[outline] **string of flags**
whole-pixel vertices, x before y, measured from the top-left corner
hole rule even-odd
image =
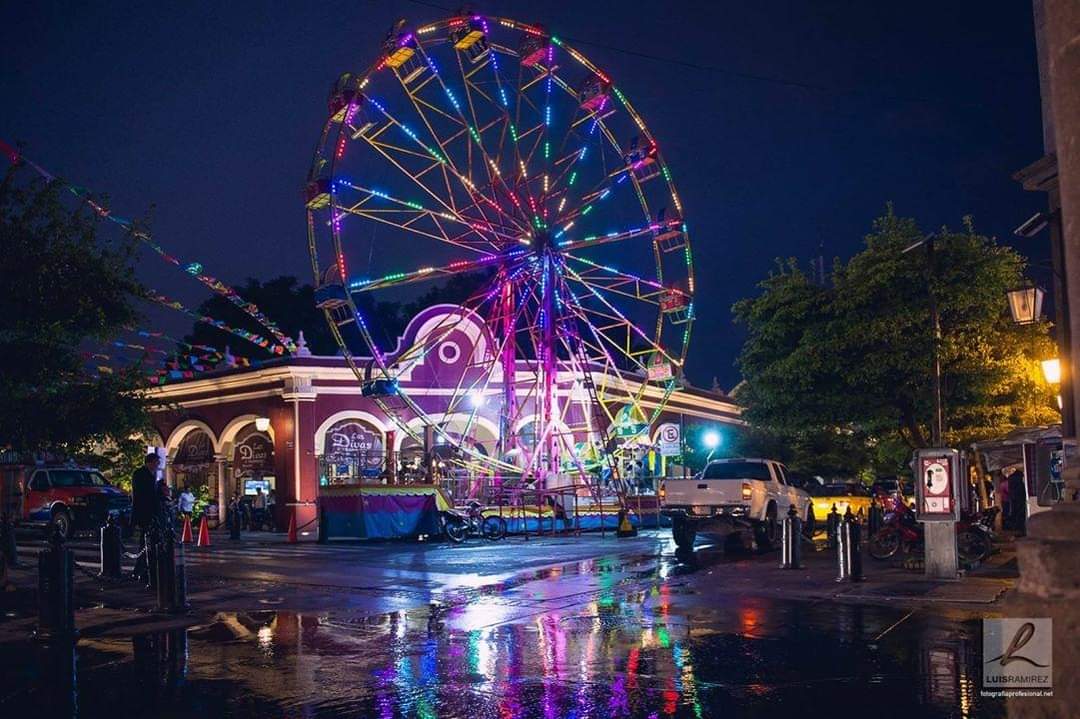
[[[285,354],[287,350],[283,345],[274,343],[270,340],[260,335],[241,328],[234,327],[220,320],[201,314],[194,310],[190,309],[178,301],[161,294],[153,290],[148,290],[147,299],[191,317],[195,321],[210,325],[220,330],[238,337],[280,356]]]
[[[180,268],[215,293],[223,297],[266,329],[277,343],[271,350],[269,341],[253,333],[247,333],[267,344],[255,343],[280,355],[286,352],[290,354],[296,351],[296,343],[281,331],[256,305],[243,299],[234,289],[215,277],[205,273],[200,262],[185,262],[169,254],[132,220],[116,216],[107,208],[93,201],[88,190],[60,179],[27,157],[5,141],[0,138],[0,151],[14,165],[24,163],[48,181],[58,181],[70,192],[89,206],[100,217],[123,227],[141,242],[151,248],[164,260]]]

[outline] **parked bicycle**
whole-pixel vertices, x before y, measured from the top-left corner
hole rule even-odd
[[[507,524],[505,519],[496,515],[483,515],[482,507],[477,501],[471,501],[464,512],[456,510],[444,512],[443,517],[443,529],[448,538],[455,543],[461,543],[470,537],[479,536],[492,541],[501,540],[507,533]]]

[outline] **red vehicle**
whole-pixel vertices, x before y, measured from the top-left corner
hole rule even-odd
[[[23,526],[38,526],[44,529],[55,526],[65,540],[78,530],[94,530],[100,528],[111,514],[125,526],[129,526],[132,506],[130,496],[109,483],[97,469],[67,464],[40,464],[19,463],[0,465],[0,495],[14,523]]]

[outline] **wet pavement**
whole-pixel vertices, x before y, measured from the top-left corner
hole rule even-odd
[[[382,548],[377,563],[392,570],[356,577],[338,568],[339,594],[314,591],[318,601],[273,583],[281,567],[259,572],[274,605],[238,599],[230,610],[195,615],[193,627],[131,635],[112,629],[86,629],[74,650],[68,645],[47,648],[28,639],[0,643],[0,664],[5,670],[0,697],[0,715],[71,716],[257,717],[588,718],[615,717],[813,717],[817,716],[1004,717],[1003,706],[978,696],[981,632],[979,612],[948,607],[902,608],[817,599],[794,600],[724,590],[741,575],[776,576],[774,556],[732,556],[704,547],[693,557],[676,557],[667,541],[645,537],[614,551],[595,545],[560,554],[559,545],[475,544],[472,562],[467,551],[447,553],[441,577],[410,575],[417,562],[416,548]],[[536,556],[512,572],[514,556]],[[432,558],[443,556],[444,548],[432,547]],[[329,568],[309,566],[319,576]]]

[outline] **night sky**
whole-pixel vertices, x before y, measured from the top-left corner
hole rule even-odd
[[[546,2],[477,3],[477,10],[545,25],[612,75],[657,136],[683,198],[694,247],[699,293],[688,375],[701,385],[717,376],[726,389],[739,380],[733,363],[742,338],[728,311],[734,301],[751,293],[777,256],[813,257],[822,243],[827,257],[854,253],[887,200],[930,230],[972,214],[980,231],[1005,238],[1044,201],[1010,180],[1011,173],[1042,156],[1037,73],[1029,3],[976,0],[892,3],[832,0],[732,2]],[[422,23],[448,14],[424,2],[230,3],[27,3],[9,4],[0,33],[0,138],[22,142],[27,156],[74,182],[109,194],[114,212],[133,218],[154,205],[153,230],[164,248],[229,282],[293,273],[310,282],[301,188],[325,117],[328,86],[341,72],[365,67],[374,59],[387,28],[400,16]],[[206,296],[202,286],[149,255],[139,268],[143,281],[193,305]],[[1043,238],[1018,246],[1028,255],[1045,256]],[[187,322],[175,315],[161,321],[181,333]]]

